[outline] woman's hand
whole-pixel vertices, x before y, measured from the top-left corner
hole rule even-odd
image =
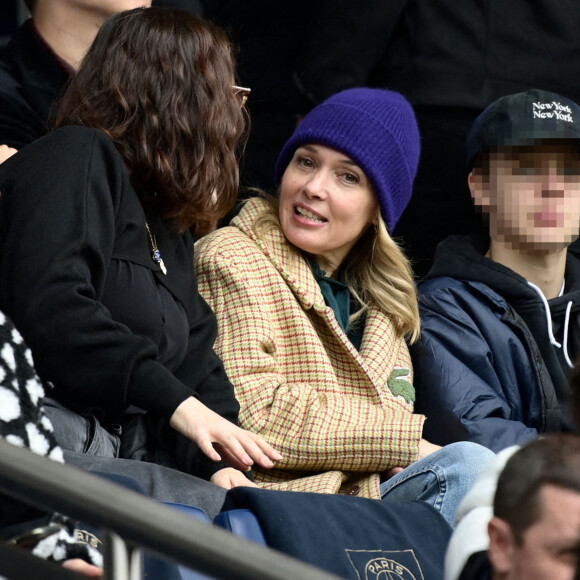
[[[421,439],[419,443],[419,447],[418,460],[422,459],[435,452],[441,449],[442,447],[435,444],[430,443],[424,439]]]
[[[418,454],[417,461],[424,458],[442,448],[443,447],[433,444],[432,444],[425,440],[421,439],[418,446]],[[399,466],[391,468],[385,472],[384,476],[384,480],[387,480],[401,472],[404,468]]]
[[[400,467],[395,467],[391,468],[384,472],[383,482],[384,481],[385,481],[396,475],[404,470],[404,468],[399,466]]]
[[[226,489],[231,489],[239,486],[258,487],[255,483],[251,481],[239,470],[232,468],[224,468],[214,473],[210,479],[211,482]]]
[[[178,406],[170,420],[170,425],[180,433],[196,442],[202,451],[213,461],[225,460],[233,467],[243,471],[249,470],[255,461],[263,468],[270,468],[283,457],[260,436],[240,428],[222,417],[193,397],[190,397]]]

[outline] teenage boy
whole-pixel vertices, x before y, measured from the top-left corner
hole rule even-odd
[[[417,395],[416,411],[427,415],[425,437],[441,446],[460,439],[478,442],[496,451],[530,439],[543,432],[574,430],[569,416],[567,376],[580,349],[580,256],[572,244],[580,234],[580,106],[555,93],[533,89],[496,100],[477,118],[468,137],[469,185],[473,200],[489,219],[489,237],[451,237],[439,244],[432,269],[419,287],[423,337],[412,351]]]

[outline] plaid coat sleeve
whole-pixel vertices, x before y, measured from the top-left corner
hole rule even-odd
[[[255,242],[233,227],[222,229],[201,241],[196,248],[196,265],[200,291],[218,317],[218,335],[215,347],[223,361],[241,406],[240,421],[242,426],[263,436],[282,453],[283,459],[277,467],[281,470],[315,471],[334,470],[377,473],[393,466],[406,466],[416,459],[424,417],[413,414],[412,403],[388,388],[389,379],[411,374],[409,353],[404,340],[395,337],[392,323],[386,318],[370,320],[367,326],[377,331],[373,337],[364,337],[360,356],[343,334],[330,309],[321,301],[309,305],[308,290],[301,295],[304,286],[284,278]],[[313,278],[313,291],[319,290]]]

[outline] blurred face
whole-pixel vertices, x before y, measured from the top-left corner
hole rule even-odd
[[[356,242],[376,219],[378,204],[370,183],[363,171],[352,159],[336,150],[321,145],[306,145],[297,149],[284,174],[281,183],[279,215],[283,233],[289,241],[303,251],[314,255],[321,268],[330,276],[335,272]]]
[[[524,532],[521,544],[516,542],[507,523],[494,517],[490,523],[490,542],[489,555],[494,571],[493,580],[574,580],[577,561],[577,551],[580,545],[580,493],[550,485],[546,485],[540,492],[542,511],[541,517]]]
[[[558,251],[566,247],[578,237],[580,229],[580,163],[578,147],[570,145],[551,145],[530,147],[504,148],[493,156],[490,162],[489,181],[485,182],[481,176],[470,175],[470,184],[475,203],[481,205],[483,210],[489,212],[491,238],[496,241],[507,244],[513,249],[526,252],[543,252]]]

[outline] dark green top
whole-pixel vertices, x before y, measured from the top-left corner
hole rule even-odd
[[[313,258],[307,258],[315,278],[319,285],[326,304],[331,307],[340,326],[356,349],[359,350],[361,345],[364,331],[364,322],[357,323],[353,329],[349,323],[352,296],[347,284],[339,280],[328,277]]]

